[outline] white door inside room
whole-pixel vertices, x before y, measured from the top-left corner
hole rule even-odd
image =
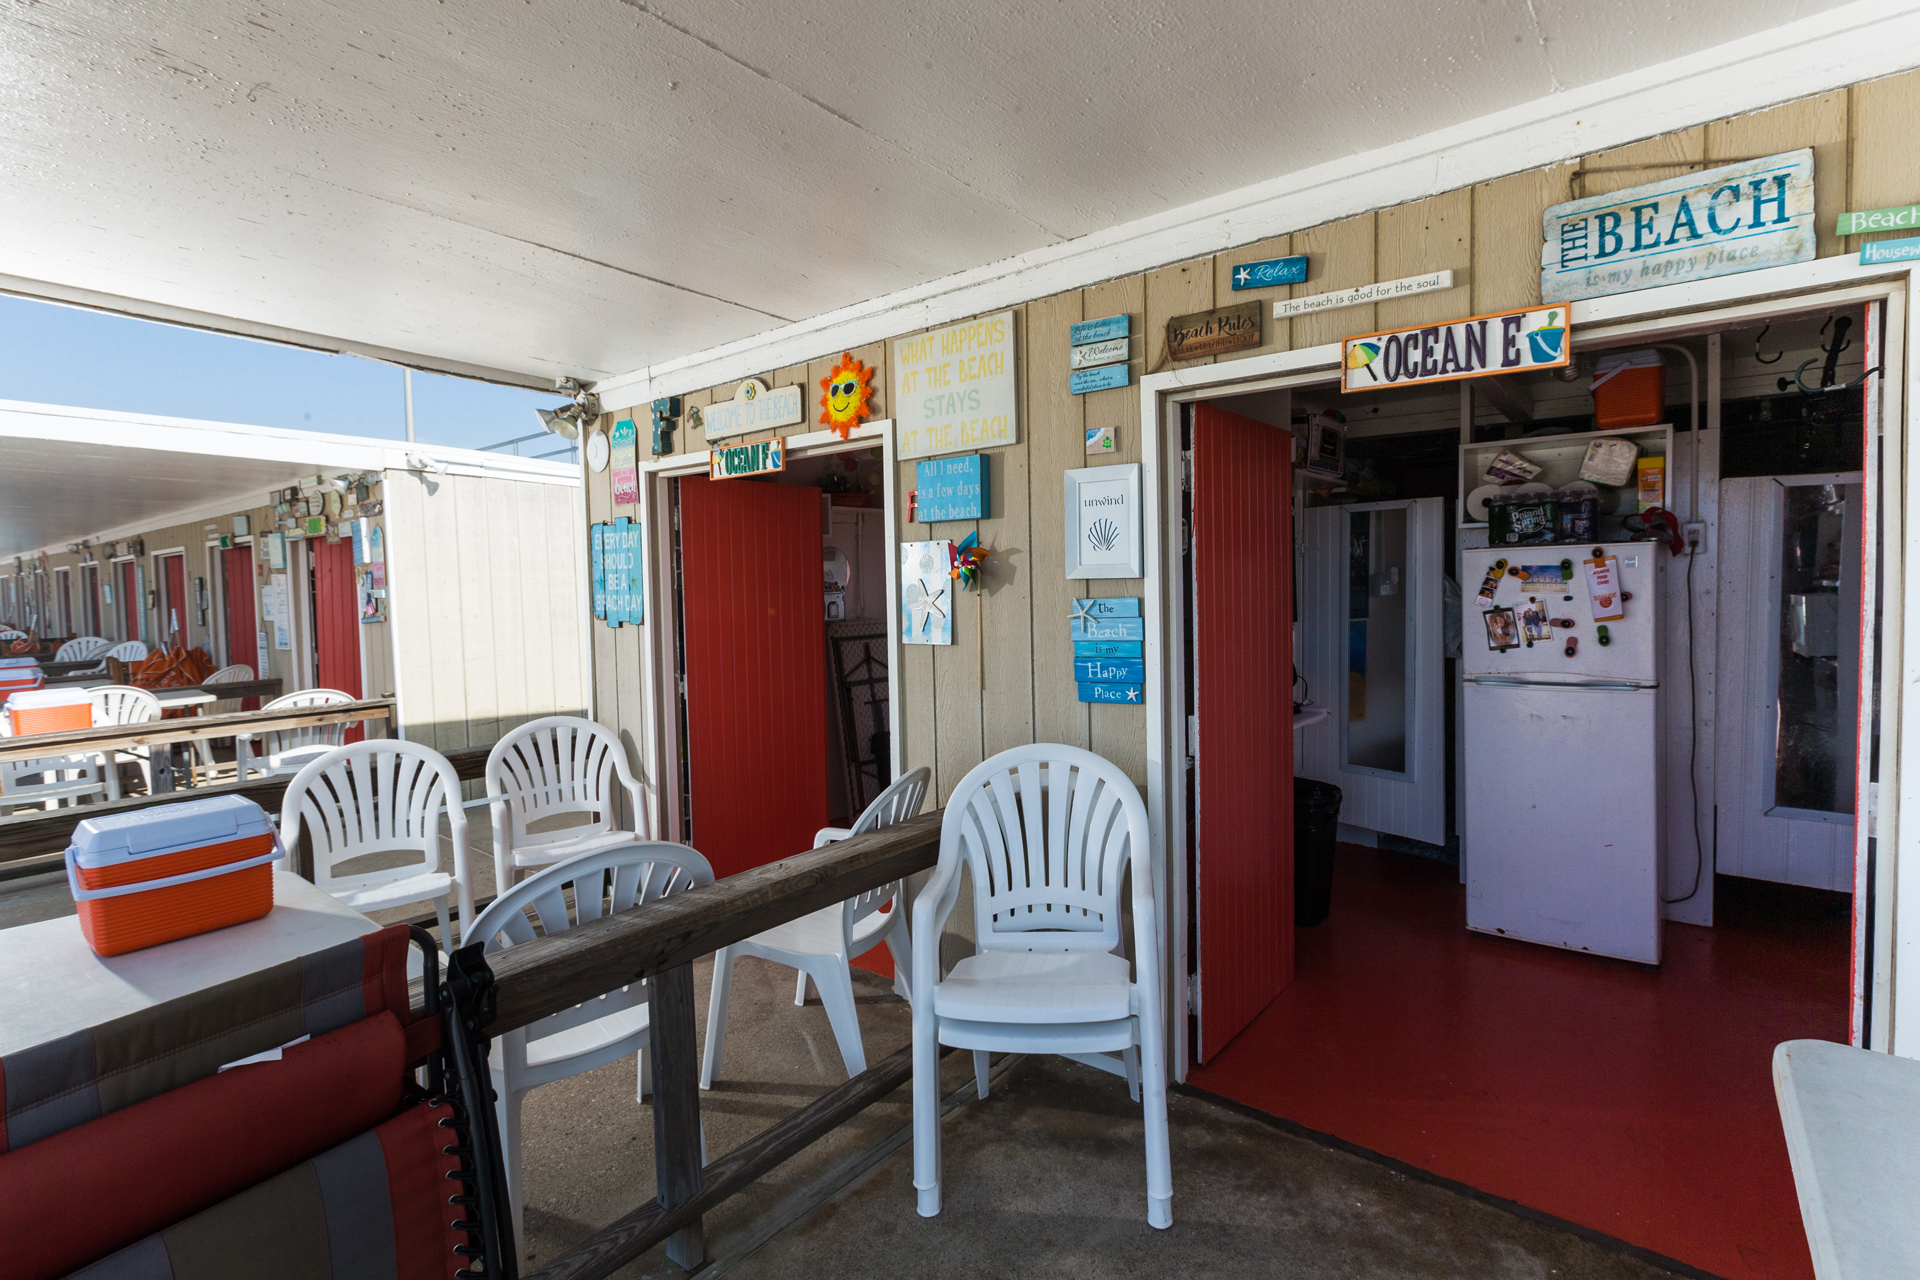
[[[1299,614],[1301,664],[1309,699],[1332,714],[1299,732],[1296,775],[1336,784],[1343,790],[1341,823],[1438,845],[1445,842],[1444,688],[1442,637],[1443,525],[1445,499],[1421,499],[1312,508],[1306,511]]]

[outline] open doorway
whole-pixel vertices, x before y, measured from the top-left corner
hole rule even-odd
[[[1285,392],[1302,465],[1295,481],[1297,698],[1319,716],[1296,732],[1296,774],[1343,790],[1330,915],[1320,924],[1273,922],[1293,934],[1293,980],[1224,1047],[1208,1044],[1202,1016],[1189,1083],[1466,1185],[1556,1215],[1714,1274],[1745,1274],[1760,1255],[1781,1275],[1808,1275],[1767,1067],[1772,1045],[1797,1036],[1875,1044],[1877,1021],[1849,966],[1873,974],[1879,949],[1864,798],[1877,778],[1879,442],[1875,311],[1854,305],[1588,340],[1573,371],[1357,395],[1298,379]],[[1630,907],[1661,941],[1657,966],[1471,929],[1476,879],[1568,857],[1596,826],[1589,809],[1637,821],[1646,873]],[[1481,674],[1470,650],[1506,640],[1515,659],[1567,668],[1597,650],[1607,664],[1622,656],[1635,618],[1649,620],[1645,721],[1560,722],[1532,749],[1461,713],[1463,682]],[[1533,484],[1593,524],[1500,550],[1476,490]],[[1603,428],[1592,385],[1602,356],[1637,357],[1657,417]],[[1650,571],[1603,645],[1580,567],[1612,557]],[[1611,431],[1635,445],[1631,483],[1581,480],[1590,443]],[[1188,829],[1201,977],[1205,967],[1206,816],[1192,804]],[[1535,647],[1489,630],[1487,612],[1544,607]],[[1384,804],[1389,789],[1419,780],[1437,824]],[[1500,486],[1487,464],[1508,453],[1540,469]],[[1205,663],[1207,612],[1189,606],[1187,652]],[[1618,898],[1605,886],[1562,899],[1581,912]],[[1730,1154],[1742,1172],[1738,1202],[1720,1194]],[[1493,562],[1505,559],[1498,593],[1482,603]],[[1550,755],[1562,772],[1545,785],[1534,775]]]
[[[678,585],[673,658],[680,692],[673,716],[681,837],[707,857],[718,877],[735,874],[809,848],[821,827],[848,825],[892,779],[889,694],[888,525],[882,446],[857,439],[850,444],[784,457],[781,471],[742,477],[683,476],[662,481],[674,514],[673,572]],[[891,977],[890,956],[878,948],[854,962]]]

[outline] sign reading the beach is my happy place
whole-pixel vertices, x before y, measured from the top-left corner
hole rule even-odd
[[[1674,178],[1548,207],[1543,218],[1542,297],[1545,302],[1565,302],[1809,260],[1816,255],[1812,150],[1800,150]]]
[[[1008,310],[893,343],[892,381],[888,389],[894,403],[899,458],[906,459],[1004,446],[1018,442],[1013,313]]]

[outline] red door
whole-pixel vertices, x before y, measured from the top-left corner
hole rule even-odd
[[[121,563],[121,586],[122,614],[124,627],[123,638],[128,641],[141,639],[140,618],[144,602],[139,599],[137,561],[128,560]]]
[[[308,542],[312,557],[315,660],[316,683],[319,687],[338,690],[358,698],[362,696],[358,602],[350,539],[331,543],[316,538]],[[346,742],[359,742],[365,736],[357,724],[346,735]]]
[[[246,665],[251,669],[259,666],[253,551],[249,546],[229,548],[221,553],[226,637],[226,663]],[[242,701],[242,710],[256,710],[260,707],[257,697]],[[255,670],[256,677],[266,678],[266,671]]]
[[[1195,706],[1198,731],[1194,799],[1197,951],[1200,984],[1198,1055],[1202,1062],[1222,1048],[1284,989],[1293,976],[1291,541],[1290,511],[1292,438],[1288,432],[1204,404],[1196,407],[1193,434],[1193,538]]]
[[[183,555],[162,557],[163,577],[163,597],[161,603],[159,635],[163,645],[177,639],[185,643],[189,628],[189,618]]]
[[[828,822],[825,701],[821,691],[825,667],[819,490],[812,487],[737,480],[713,481],[696,477],[680,480],[687,735],[692,814],[689,843],[708,859],[719,878],[808,850],[816,831]]]

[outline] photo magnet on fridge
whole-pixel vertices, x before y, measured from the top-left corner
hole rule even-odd
[[[1484,615],[1489,650],[1499,652],[1518,646],[1519,640],[1514,610],[1510,608],[1487,610]]]

